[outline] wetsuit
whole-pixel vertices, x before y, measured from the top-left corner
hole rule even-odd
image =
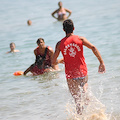
[[[32,75],[37,75],[42,74],[48,70],[51,66],[51,62],[48,50],[48,47],[46,47],[45,52],[42,56],[39,51],[39,47],[36,48],[37,54],[36,55],[36,59],[35,63],[31,65],[31,70],[30,71],[34,74]]]
[[[85,62],[85,59],[83,53],[83,45],[82,40],[80,40],[79,36],[75,35],[69,37],[65,37],[61,40],[60,45],[60,51],[61,51],[64,58],[65,66],[65,71],[67,80],[68,79],[83,79],[86,75],[87,77],[87,66]]]

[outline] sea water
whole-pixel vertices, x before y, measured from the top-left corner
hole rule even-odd
[[[7,0],[0,0],[0,68],[0,120],[68,120],[120,120],[120,87],[119,89],[120,81],[120,41],[120,0],[102,0],[98,1],[94,0],[89,0],[85,1],[81,0],[66,0],[62,1],[64,7],[71,10],[72,14],[69,18],[73,20],[75,27],[74,34],[86,37],[89,41],[97,47],[101,54],[103,59],[106,66],[106,74],[99,74],[98,71],[99,62],[90,49],[84,47],[84,53],[88,69],[89,82],[88,80],[89,88],[87,94],[89,98],[88,104],[85,105],[82,117],[76,114],[74,102],[69,92],[64,72],[64,65],[60,64],[59,66],[61,70],[57,72],[50,73],[38,76],[13,76],[14,71],[23,71],[31,65],[35,61],[35,57],[33,51],[37,47],[36,40],[41,37],[45,39],[45,44],[52,47],[55,51],[55,46],[58,41],[65,36],[65,33],[63,32],[62,23],[55,20],[51,15],[54,10],[58,8],[58,0],[54,1],[48,0]],[[14,53],[6,54],[6,52],[10,50],[9,45],[13,41],[16,45],[16,49],[20,49],[20,53]],[[26,25],[29,18],[32,22],[31,26]],[[83,98],[82,96],[83,104],[85,104],[84,96]],[[59,58],[62,58],[62,55],[60,54]]]

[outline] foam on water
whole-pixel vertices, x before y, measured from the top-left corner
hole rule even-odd
[[[110,120],[110,115],[106,114],[105,111],[106,108],[105,105],[104,105],[94,96],[90,90],[86,91],[88,92],[82,94],[81,100],[81,104],[84,108],[82,115],[78,115],[76,111],[75,104],[73,103],[68,103],[66,107],[67,113],[68,111],[68,116],[67,120]]]

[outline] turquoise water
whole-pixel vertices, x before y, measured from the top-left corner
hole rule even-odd
[[[72,108],[69,108],[74,102],[69,92],[66,81],[64,71],[64,65],[59,65],[61,71],[47,74],[35,77],[31,76],[21,76],[17,77],[13,76],[14,72],[19,70],[23,71],[36,60],[32,51],[37,47],[36,40],[40,37],[44,38],[46,45],[50,46],[54,49],[57,42],[65,35],[62,29],[62,22],[57,21],[51,17],[51,13],[59,7],[57,5],[58,1],[42,0],[31,0],[27,1],[21,0],[0,0],[0,57],[1,55],[0,64],[1,71],[0,76],[0,120],[5,120],[65,120],[69,119],[67,110]],[[96,71],[98,71],[99,62],[93,54],[91,50],[84,48],[84,52],[88,68],[89,82],[89,87],[93,94],[93,95],[99,101],[96,105],[96,102],[90,104],[94,107],[94,114],[99,107],[105,106],[104,114],[109,115],[108,119],[113,120],[120,120],[120,90],[119,86],[120,82],[120,64],[119,66],[120,58],[120,41],[119,43],[120,35],[120,0],[104,0],[99,1],[93,0],[88,1],[76,0],[64,0],[63,5],[66,8],[72,10],[72,14],[70,18],[74,21],[75,27],[74,35],[75,34],[85,37],[98,48],[102,56],[106,66],[106,74],[100,74]],[[12,54],[6,54],[7,51],[9,51],[9,45],[11,42],[15,42],[16,46],[21,52]],[[32,20],[32,26],[27,26],[27,22],[28,18]],[[85,117],[83,119],[85,120],[86,115],[82,115]],[[59,58],[63,57],[61,54]],[[74,112],[71,110],[70,114]]]

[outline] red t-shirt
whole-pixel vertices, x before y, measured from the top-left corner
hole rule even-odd
[[[83,45],[82,40],[78,37],[80,36],[74,35],[73,36],[67,37],[65,37],[61,40],[60,45],[60,51],[61,51],[64,58],[65,66],[65,67],[66,78],[74,78],[85,77],[87,74],[87,66],[85,62],[85,59],[83,53]]]

